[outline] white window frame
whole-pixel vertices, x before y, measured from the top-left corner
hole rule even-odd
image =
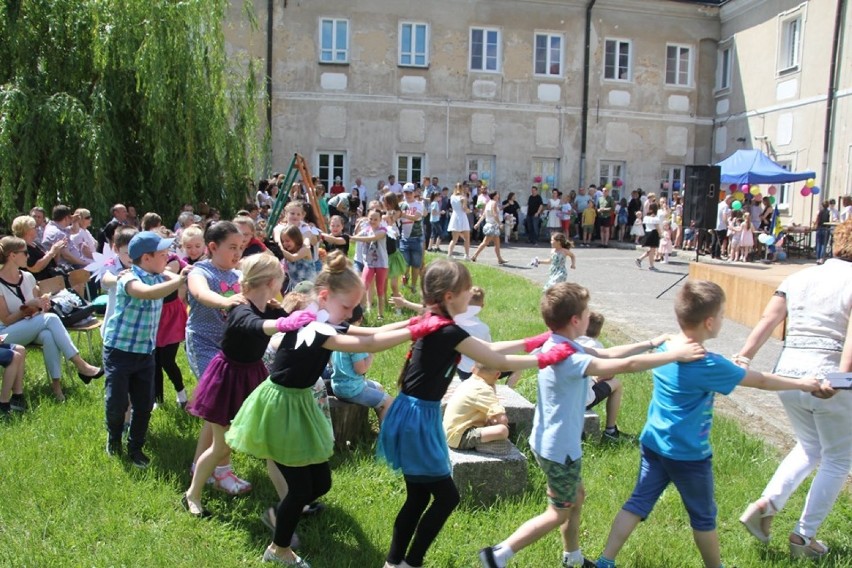
[[[429,66],[429,53],[430,33],[429,24],[424,22],[403,21],[399,23],[398,61],[398,65],[402,67],[412,67],[425,68]],[[422,30],[424,41],[424,47],[422,52],[417,51],[417,30]],[[403,38],[403,32],[406,27],[410,27],[409,41],[409,45],[404,45]],[[424,62],[420,63],[417,62],[417,57],[422,57]],[[408,62],[403,61],[405,57],[409,58]]]
[[[693,84],[693,71],[694,49],[693,45],[669,43],[666,46],[664,79],[666,87],[691,88]],[[676,56],[676,63],[677,67],[675,71],[675,82],[669,82],[668,76],[669,74],[669,58],[668,53],[671,48],[677,49]],[[680,64],[683,50],[688,52],[687,63],[686,82],[681,82],[681,76],[682,72],[680,68]]]
[[[496,156],[492,155],[467,155],[465,159],[465,166],[468,173],[468,180],[471,180],[473,174],[476,174],[478,180],[483,180],[487,182],[486,185],[490,188],[495,182],[495,170]],[[488,172],[488,178],[486,181],[482,176],[483,172]]]
[[[716,85],[715,92],[725,92],[730,91],[731,87],[733,62],[734,62],[734,46],[731,41],[720,44],[717,54]],[[725,60],[727,56],[727,69],[725,66]]]
[[[776,204],[780,211],[790,212],[792,202],[792,196],[794,189],[794,182],[790,182],[786,183],[780,183],[776,185],[777,191],[776,196]],[[796,171],[793,169],[794,164],[792,159],[776,159],[775,161],[783,168],[789,171]],[[763,193],[763,186],[761,186],[761,193]],[[766,188],[773,184],[767,184]]]
[[[565,38],[563,34],[551,32],[535,32],[534,36],[533,51],[533,71],[535,76],[539,77],[558,78],[563,76],[564,70],[564,54]],[[545,49],[545,72],[541,73],[537,72],[538,60],[538,41],[540,37],[544,37],[546,42]],[[553,49],[552,44],[552,40],[558,40],[559,44],[558,51],[558,61],[553,61],[552,54]],[[558,65],[558,70],[555,74],[551,70],[554,64]]]
[[[541,182],[534,182],[533,185],[536,185],[540,190],[549,191],[559,186],[560,164],[560,158],[555,158],[533,157],[531,160],[531,167],[532,179],[541,178]],[[546,183],[549,185],[548,190],[543,190],[542,185]],[[547,180],[551,175],[554,181],[552,183]]]
[[[599,160],[598,167],[598,189],[603,188],[606,184],[611,182],[613,185],[610,195],[613,199],[618,200],[622,197],[621,193],[624,191],[627,185],[625,181],[626,162],[619,160]],[[616,187],[615,183],[615,179],[619,179],[623,182],[621,187]]]
[[[778,75],[783,75],[794,72],[799,71],[801,66],[802,46],[803,45],[802,38],[804,27],[804,18],[801,10],[797,10],[793,15],[786,16],[782,16],[779,21],[779,35],[777,69]]]
[[[469,55],[468,60],[469,66],[469,70],[473,72],[490,73],[501,73],[502,69],[502,32],[500,28],[490,27],[481,27],[475,26],[470,28],[469,37]],[[477,68],[473,66],[474,52],[474,32],[482,32],[483,36],[481,59],[482,68]],[[492,69],[488,68],[488,61],[489,57],[487,56],[488,46],[487,36],[491,33],[496,33],[496,56],[495,67]]]
[[[319,62],[323,64],[349,64],[349,47],[351,32],[350,23],[348,19],[338,18],[320,18],[319,23]],[[328,49],[324,47],[323,34],[325,23],[331,23],[331,45]],[[346,30],[345,45],[341,46],[337,45],[338,33],[338,28],[341,24],[345,24]],[[328,59],[324,59],[326,52],[328,52]],[[342,59],[338,57],[342,55]]]
[[[633,51],[632,40],[621,38],[606,38],[604,44],[603,76],[606,81],[627,82],[632,82],[632,67]],[[616,75],[610,78],[607,74],[607,59],[608,47],[611,42],[615,44],[615,63],[613,69]],[[623,78],[618,77],[618,72],[621,67],[620,62],[622,54],[622,48],[626,46],[627,52],[627,59],[628,59],[626,72],[627,76]]]
[[[315,163],[318,181],[324,184],[327,191],[329,191],[337,174],[340,175],[343,184],[345,185],[348,178],[348,173],[347,169],[348,163],[346,151],[323,150],[317,151]],[[322,167],[323,156],[330,160],[328,165]],[[341,165],[336,164],[336,158],[340,159]]]
[[[426,154],[420,153],[397,153],[395,161],[395,174],[397,183],[402,184],[410,182],[415,184],[421,181],[425,171],[427,171],[426,162]],[[414,167],[415,160],[420,160],[420,169]],[[404,165],[401,169],[401,160],[406,160]],[[412,175],[415,171],[416,174]]]
[[[683,195],[683,189],[685,173],[685,166],[681,164],[665,164],[661,164],[660,189],[660,196],[665,195],[668,200],[673,191],[678,191]],[[674,182],[679,182],[677,189],[674,186]],[[668,189],[664,186],[668,182]]]

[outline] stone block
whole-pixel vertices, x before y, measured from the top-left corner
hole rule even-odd
[[[586,440],[599,441],[601,438],[601,431],[600,418],[598,414],[592,410],[586,410],[584,417],[583,435]]]
[[[527,437],[531,432],[535,410],[535,406],[517,392],[505,385],[497,385],[497,396],[500,403],[505,408],[510,429],[512,439],[516,440],[522,437]],[[451,383],[445,395],[442,400],[442,412],[454,390],[462,383],[456,376]]]
[[[333,396],[329,395],[328,400],[332,422],[335,444],[339,448],[345,448],[348,442],[354,445],[367,438],[370,434],[371,430],[369,422],[369,411],[367,407],[342,401]]]
[[[498,497],[507,497],[522,494],[525,490],[528,483],[527,458],[513,445],[510,453],[505,456],[495,456],[472,451],[449,450],[453,479],[462,497],[470,497],[483,504],[491,503]]]

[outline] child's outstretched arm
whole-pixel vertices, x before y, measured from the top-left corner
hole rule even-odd
[[[515,371],[537,367],[541,368],[563,361],[575,351],[568,343],[555,344],[548,352],[534,355],[507,355],[494,348],[495,344],[485,342],[474,337],[468,337],[456,346],[456,351],[490,368],[508,371]],[[515,351],[523,349],[524,340],[520,340],[512,342],[501,342],[506,344],[511,343],[516,344]]]
[[[740,385],[742,386],[771,391],[792,390],[799,390],[805,392],[809,392],[820,398],[829,398],[836,393],[827,382],[813,377],[809,378],[795,379],[757,371],[748,370]]]
[[[667,351],[663,351],[631,356],[625,358],[605,359],[594,358],[589,364],[586,371],[586,375],[605,376],[617,374],[643,371],[676,361],[685,362],[697,360],[705,356],[706,352],[703,346],[694,342],[671,342]]]
[[[357,336],[369,336],[385,332],[398,330],[406,328],[409,323],[408,319],[387,324],[377,327],[350,326],[347,334]]]
[[[190,293],[195,297],[198,302],[207,307],[217,309],[229,309],[241,303],[248,303],[243,294],[236,294],[232,296],[226,297],[210,289],[209,284],[204,275],[199,272],[191,272],[187,279],[187,286]]]
[[[664,334],[646,341],[601,349],[585,348],[586,352],[600,359],[607,359],[622,358],[643,353],[651,349],[655,349],[670,339],[670,334]]]
[[[126,284],[125,289],[129,295],[135,298],[146,300],[154,300],[164,298],[176,290],[186,279],[185,273],[180,274],[176,274],[170,271],[166,271],[161,274],[167,279],[163,282],[151,285],[145,284],[139,280],[132,280]]]

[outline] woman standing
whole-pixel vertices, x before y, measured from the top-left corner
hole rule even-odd
[[[551,193],[551,197],[548,203],[547,214],[547,227],[551,235],[562,230],[560,217],[562,205],[561,198],[561,192],[557,189],[553,189]]]
[[[451,233],[451,237],[447,254],[448,258],[452,258],[452,253],[455,245],[459,238],[462,238],[465,252],[464,259],[469,261],[470,251],[470,224],[467,216],[469,212],[468,203],[464,193],[464,188],[461,183],[457,183],[450,199],[450,203],[452,210],[447,230]]]
[[[489,244],[493,244],[496,257],[500,265],[507,263],[501,256],[500,247],[500,240],[502,229],[501,216],[498,204],[499,202],[499,192],[492,190],[489,194],[489,201],[485,204],[484,213],[475,226],[477,229],[484,221],[484,226],[482,230],[484,238],[474,253],[471,260],[475,262],[478,256]]]
[[[788,538],[791,557],[818,558],[828,553],[828,547],[816,539],[816,533],[831,510],[852,466],[852,391],[840,391],[827,401],[792,391],[778,394],[796,435],[797,444],[781,463],[759,499],[750,504],[740,519],[750,533],[762,542],[768,542],[773,516],[783,508],[790,496],[811,473],[816,470],[802,513]],[[785,344],[773,371],[778,375],[797,378],[814,376],[823,377],[831,371],[852,372],[852,239],[852,221],[846,221],[835,228],[833,250],[834,256],[821,265],[802,270],[785,279],[767,305],[761,319],[733,360],[746,367],[779,323],[787,319]]]
[[[648,208],[648,214],[643,217],[645,235],[642,246],[648,248],[640,257],[635,260],[637,267],[641,268],[643,259],[648,258],[649,270],[656,271],[657,269],[654,264],[656,256],[660,243],[660,220],[658,216],[658,205],[655,203],[651,203]]]

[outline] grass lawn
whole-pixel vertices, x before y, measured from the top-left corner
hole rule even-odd
[[[65,378],[66,404],[53,403],[39,352],[28,355],[26,386],[31,412],[0,426],[0,566],[21,567],[124,566],[219,567],[260,565],[260,554],[271,539],[259,515],[276,498],[262,461],[235,454],[235,470],[255,485],[253,492],[239,499],[206,490],[206,505],[216,514],[213,519],[198,522],[180,509],[179,498],[190,482],[189,467],[201,422],[179,410],[167,380],[167,404],[153,413],[146,450],[153,465],[143,472],[105,454],[103,380],[86,387],[77,379]],[[404,482],[373,460],[373,440],[333,457],[333,488],[323,501],[330,507],[320,516],[302,520],[298,529],[302,542],[300,553],[316,568],[381,567],[390,539],[393,520],[404,498]],[[799,491],[776,521],[776,534],[766,547],[749,537],[736,520],[748,502],[757,497],[778,463],[778,455],[737,424],[717,417],[713,434],[719,527],[725,564],[729,567],[795,566],[787,557],[786,536],[802,507],[804,491]],[[530,456],[526,439],[518,443],[529,458],[530,486],[521,497],[495,503],[487,509],[465,501],[452,516],[426,557],[427,567],[478,567],[477,549],[501,541],[523,521],[541,512],[545,506],[543,477]],[[601,445],[593,443],[584,446],[583,471],[588,497],[583,513],[582,542],[586,555],[595,559],[603,547],[612,520],[632,488],[638,467],[638,449],[632,445]],[[686,516],[675,490],[666,492],[648,522],[639,527],[619,557],[620,565],[641,568],[701,566]],[[539,286],[491,268],[469,264],[476,283],[485,287],[487,305],[482,314],[496,339],[518,338],[543,331],[537,307]],[[819,534],[833,550],[822,566],[852,566],[852,505],[844,493]],[[651,391],[649,374],[625,377],[626,395],[619,426],[624,432],[640,432]],[[560,567],[561,543],[557,532],[523,551],[510,565],[521,567]],[[395,383],[407,346],[379,354],[369,376],[395,392]],[[535,400],[535,372],[528,371],[518,388],[529,400]],[[195,386],[181,349],[180,361],[189,385]]]

